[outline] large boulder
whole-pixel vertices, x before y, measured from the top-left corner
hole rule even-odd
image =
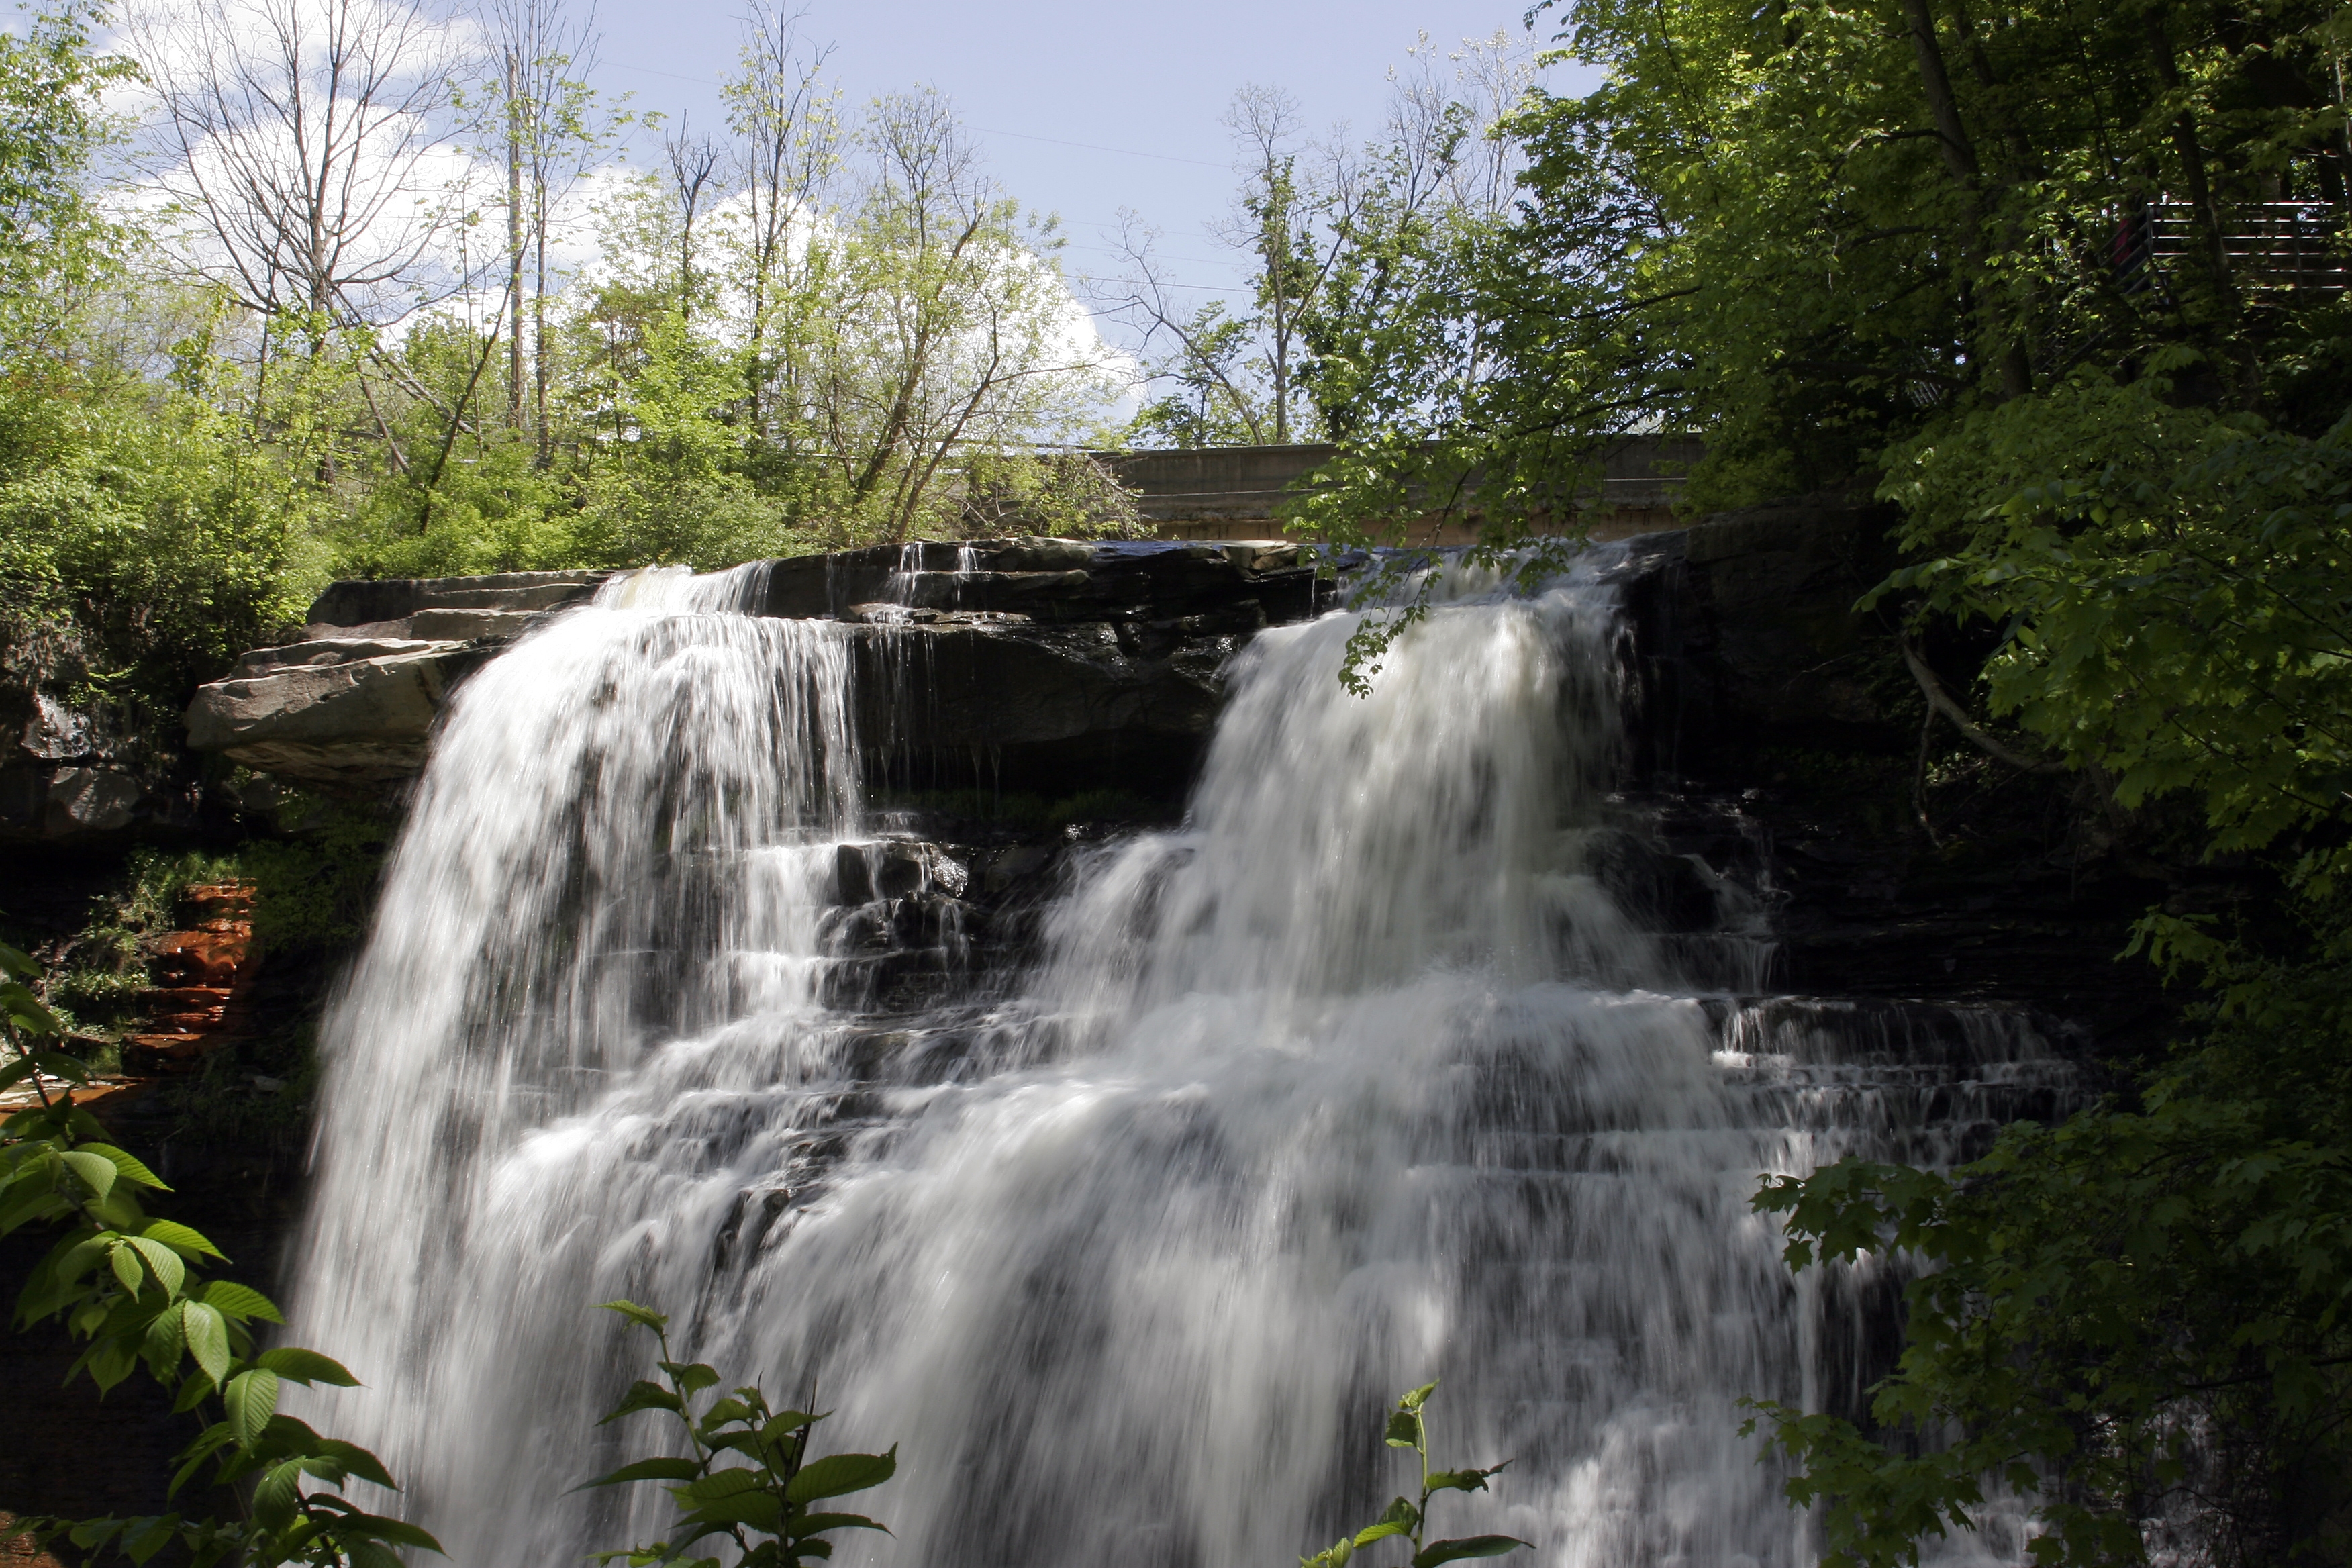
[[[135,829],[185,826],[194,818],[194,794],[184,757],[138,730],[135,708],[103,696],[103,685],[89,679],[97,660],[79,632],[68,625],[12,621],[0,625],[0,845],[64,844],[114,837]]]
[[[451,687],[492,651],[471,644],[422,640],[323,638],[250,656],[230,677],[202,688],[187,712],[188,743],[194,750],[223,752],[254,769],[305,782],[362,786],[401,779],[422,769],[437,715]]]
[[[465,676],[550,614],[591,599],[609,573],[560,571],[438,579],[346,581],[333,584],[312,604],[299,641],[247,653],[226,678],[200,688],[185,714],[190,749],[221,753],[255,770],[309,784],[364,790],[404,780],[422,770],[432,731],[449,692]]]

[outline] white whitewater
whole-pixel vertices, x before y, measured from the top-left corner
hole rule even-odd
[[[332,1428],[378,1448],[461,1568],[562,1564],[659,1529],[658,1506],[562,1494],[643,1446],[593,1425],[650,1349],[593,1303],[624,1294],[672,1311],[698,1355],[787,1399],[817,1384],[833,1447],[901,1445],[900,1478],[869,1499],[896,1537],[850,1537],[844,1555],[894,1568],[1283,1565],[1377,1511],[1402,1474],[1377,1440],[1378,1415],[1399,1390],[1442,1376],[1433,1427],[1444,1460],[1512,1463],[1489,1498],[1444,1505],[1438,1529],[1517,1533],[1562,1568],[1801,1563],[1808,1536],[1738,1430],[1743,1394],[1819,1401],[1853,1375],[1854,1306],[1790,1279],[1747,1200],[1758,1178],[1859,1149],[1930,1158],[2010,1080],[2050,1073],[2031,1037],[2000,1015],[1960,1015],[1940,1041],[1894,1037],[1906,1025],[1793,1003],[1737,1003],[1759,983],[1753,933],[1697,949],[1659,941],[1594,876],[1597,844],[1630,826],[1607,798],[1617,715],[1611,595],[1591,566],[1533,601],[1452,603],[1399,644],[1369,700],[1334,680],[1352,617],[1265,632],[1243,658],[1185,827],[1097,850],[1048,919],[1048,958],[1019,992],[882,1036],[834,1008],[838,846],[864,842],[845,626],[728,614],[729,583],[640,575],[516,647],[463,687],[396,854],[371,946],[332,1013],[316,1197],[293,1321],[373,1385],[333,1400]],[[1952,1103],[1931,1123],[1917,1107],[1936,1083]]]

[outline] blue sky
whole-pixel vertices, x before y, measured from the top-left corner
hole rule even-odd
[[[1439,45],[1523,26],[1524,0],[1191,0],[1191,4],[1123,6],[1056,0],[954,5],[944,0],[811,0],[803,26],[811,38],[836,46],[830,68],[855,106],[887,89],[925,82],[946,93],[988,150],[992,169],[1025,208],[1059,213],[1071,243],[1064,261],[1074,273],[1111,269],[1101,231],[1127,206],[1166,235],[1159,248],[1188,283],[1233,286],[1237,264],[1203,232],[1232,202],[1234,150],[1219,120],[1234,89],[1251,82],[1284,86],[1301,100],[1309,124],[1320,130],[1339,120],[1368,134],[1380,121],[1388,68],[1400,63],[1423,29]],[[716,81],[734,62],[740,0],[602,0],[603,88],[635,94],[634,106],[717,123]]]

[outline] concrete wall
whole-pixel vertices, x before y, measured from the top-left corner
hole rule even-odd
[[[1139,451],[1115,457],[1110,464],[1124,484],[1140,492],[1140,509],[1161,538],[1215,541],[1281,537],[1284,531],[1275,515],[1276,504],[1296,492],[1306,476],[1335,454],[1328,443]],[[1675,526],[1674,511],[1686,472],[1700,456],[1700,444],[1691,437],[1623,437],[1605,458],[1601,489],[1582,498],[1575,520],[1598,538],[1617,538]],[[1391,542],[1419,544],[1471,543],[1477,534],[1477,516],[1403,519],[1391,534]],[[1553,532],[1565,523],[1538,529]]]

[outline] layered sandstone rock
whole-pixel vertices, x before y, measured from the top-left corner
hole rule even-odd
[[[877,772],[914,787],[998,786],[1062,792],[1115,783],[1180,791],[1215,717],[1219,667],[1244,637],[1265,625],[1307,617],[1330,600],[1298,546],[1285,543],[1108,542],[1022,539],[957,544],[920,542],[761,563],[744,570],[742,608],[754,615],[837,619],[853,624],[860,725]],[[454,686],[524,629],[593,595],[604,574],[512,574],[490,578],[335,583],[314,604],[302,641],[248,654],[226,678],[200,689],[187,713],[189,745],[301,783],[374,788],[421,770],[436,721]]]
[[[222,752],[253,769],[304,783],[345,786],[375,785],[409,777],[422,768],[434,723],[449,691],[462,678],[548,614],[590,598],[608,573],[520,573],[472,578],[338,582],[313,602],[300,641],[247,653],[226,678],[200,689],[187,712],[188,744],[194,751]]]

